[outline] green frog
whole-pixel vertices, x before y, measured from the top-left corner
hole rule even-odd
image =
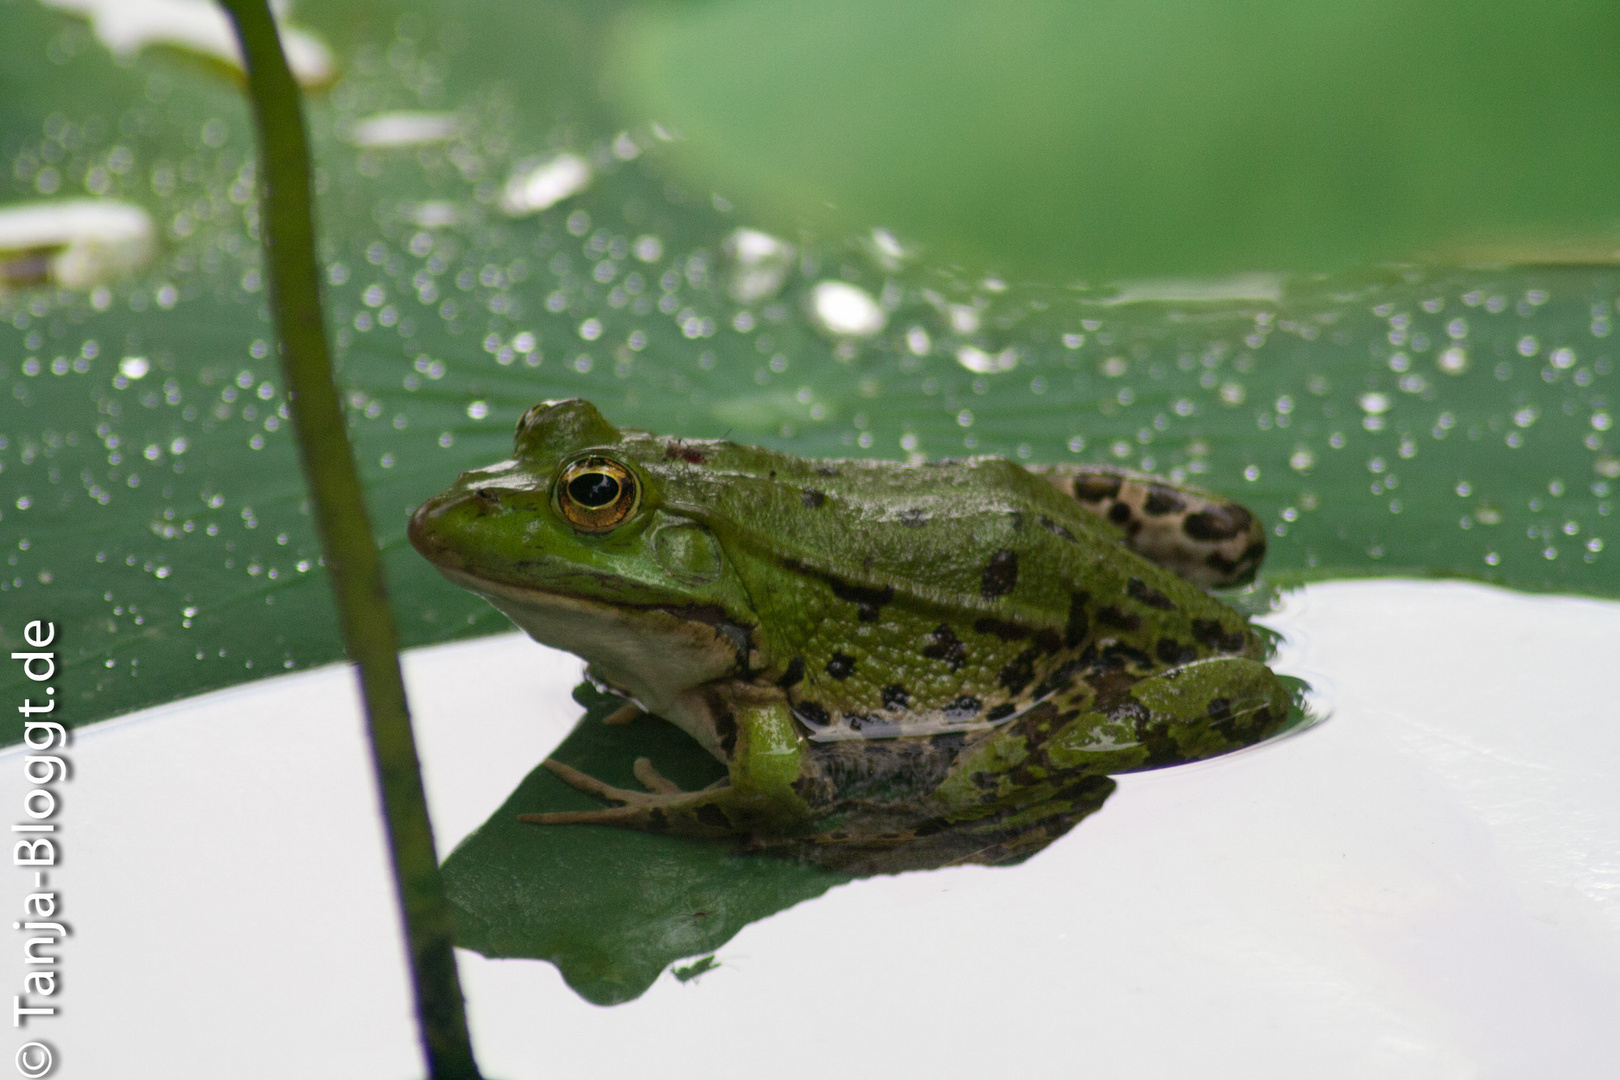
[[[1115,774],[1201,759],[1249,745],[1283,728],[1292,703],[1246,619],[1201,589],[1248,581],[1264,553],[1264,531],[1251,513],[1214,495],[1095,465],[1027,468],[994,456],[907,464],[870,460],[811,460],[727,441],[692,441],[614,427],[586,400],[541,402],[520,418],[510,459],[466,474],[412,515],[409,539],[448,579],[486,598],[537,641],[581,655],[591,680],[625,700],[615,722],[649,714],[675,724],[727,767],[727,777],[700,791],[681,790],[644,757],[632,769],[645,791],[615,787],[554,760],[545,764],[565,781],[613,806],[524,817],[539,824],[592,823],[795,851],[831,865],[892,869],[959,861],[1006,863],[1024,859],[1102,804]]]

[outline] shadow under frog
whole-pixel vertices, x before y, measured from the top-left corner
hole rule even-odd
[[[595,684],[575,694],[589,709],[579,728],[444,865],[462,944],[486,955],[548,958],[583,997],[605,1003],[637,997],[670,961],[712,950],[747,923],[858,876],[961,864],[1011,865],[1033,855],[1102,805],[1119,773],[1215,757],[1279,733],[1297,715],[1288,689],[1264,664],[1264,642],[1239,614],[1202,590],[1249,582],[1264,553],[1263,530],[1248,511],[1211,494],[1087,465],[1026,469],[994,457],[911,465],[869,461],[811,461],[722,441],[692,442],[614,428],[586,401],[538,404],[520,421],[512,459],[465,475],[413,515],[410,539],[449,579],[486,597],[536,639],[583,655]]]

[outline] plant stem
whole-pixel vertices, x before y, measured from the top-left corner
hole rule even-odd
[[[290,72],[265,0],[220,0],[233,21],[246,62],[249,95],[258,130],[263,194],[261,224],[267,254],[269,289],[293,419],[348,655],[357,665],[407,943],[420,1036],[433,1080],[471,1080],[480,1076],[473,1056],[452,948],[452,921],[439,873],[397,651],[397,635],[386,594],[381,564],[347,434],[346,418],[333,379],[320,300],[313,223],[308,146],[298,89]]]

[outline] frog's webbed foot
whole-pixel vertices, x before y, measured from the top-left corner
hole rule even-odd
[[[729,782],[723,779],[699,791],[687,792],[659,772],[646,757],[636,758],[632,770],[646,792],[613,786],[568,765],[549,758],[542,764],[570,786],[586,793],[621,805],[597,810],[552,812],[519,815],[518,821],[544,825],[577,824],[601,824],[701,838],[725,837],[738,833],[720,806]]]

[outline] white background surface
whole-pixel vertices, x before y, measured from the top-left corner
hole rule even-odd
[[[964,868],[857,882],[747,928],[719,952],[720,968],[685,986],[666,975],[639,1001],[604,1010],[575,998],[549,964],[459,956],[481,1063],[490,1078],[1007,1076],[1577,1078],[1620,1074],[1620,713],[1612,686],[1620,644],[1620,604],[1516,595],[1459,583],[1351,582],[1309,587],[1269,621],[1290,639],[1276,667],[1310,680],[1331,719],[1294,737],[1219,761],[1126,778],[1103,811],[1019,869]],[[13,1032],[0,1058],[32,1036],[52,1042],[63,1078],[402,1078],[420,1075],[371,784],[349,675],[332,669],[270,681],[85,729],[74,741],[72,781],[58,786],[64,863],[51,875],[73,933],[62,949],[61,1015]],[[415,653],[406,664],[441,851],[480,823],[575,721],[576,660],[509,637]],[[21,821],[22,749],[0,752],[0,805]],[[0,899],[18,920],[29,875],[8,868]],[[0,962],[6,996],[21,988],[21,933]]]

